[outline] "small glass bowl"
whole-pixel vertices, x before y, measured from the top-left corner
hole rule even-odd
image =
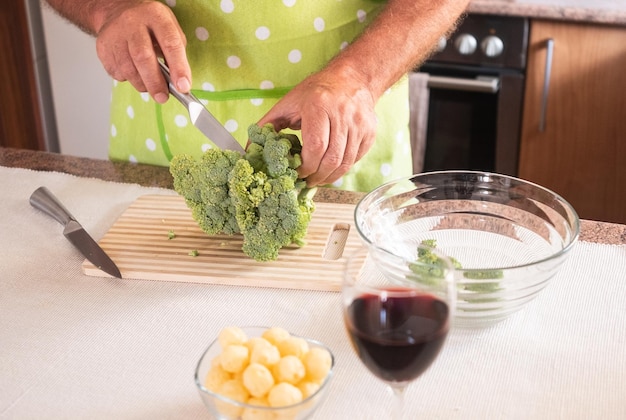
[[[389,182],[368,193],[355,207],[355,224],[361,238],[364,242],[406,259],[414,256],[416,245],[425,241],[432,241],[436,249],[455,260],[455,278],[458,290],[455,325],[470,327],[482,327],[502,321],[523,307],[543,290],[562,265],[579,236],[579,218],[572,206],[557,194],[543,187],[518,178],[499,174],[471,171],[440,171],[419,174]]]
[[[205,406],[215,419],[224,420],[277,420],[281,419],[300,420],[309,418],[314,412],[326,396],[334,370],[335,360],[333,353],[329,348],[320,342],[306,337],[302,337],[306,340],[310,348],[319,347],[326,349],[331,356],[332,362],[329,373],[320,385],[317,391],[297,404],[279,407],[269,407],[252,405],[236,401],[210,391],[205,387],[204,382],[211,367],[213,359],[222,352],[217,338],[210,344],[200,359],[195,372],[195,383]],[[259,337],[270,327],[258,326],[240,327],[248,338]],[[300,337],[294,334],[293,337]]]

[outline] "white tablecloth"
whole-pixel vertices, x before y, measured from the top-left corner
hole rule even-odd
[[[392,405],[383,385],[360,364],[349,345],[343,327],[338,293],[251,288],[87,277],[80,270],[83,258],[62,235],[61,225],[29,205],[28,198],[37,187],[47,185],[95,238],[99,239],[133,200],[141,194],[174,192],[58,174],[0,167],[1,223],[0,244],[0,419],[192,419],[209,418],[192,381],[195,366],[204,349],[222,327],[229,325],[278,325],[329,344],[336,357],[336,371],[328,397],[314,419],[385,419]],[[453,330],[439,358],[424,375],[408,388],[406,398],[407,418],[440,419],[626,419],[626,247],[579,242],[565,266],[543,293],[523,310],[500,324],[483,330]]]

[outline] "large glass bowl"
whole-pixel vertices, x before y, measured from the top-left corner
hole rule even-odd
[[[302,337],[308,344],[309,348],[320,347],[326,349],[331,357],[332,363],[329,373],[319,385],[318,389],[299,403],[280,407],[271,407],[242,403],[210,391],[205,385],[205,380],[213,363],[222,351],[221,347],[217,338],[211,343],[200,359],[195,372],[195,382],[200,395],[205,405],[213,418],[221,420],[259,420],[280,419],[301,420],[309,418],[314,412],[326,395],[333,372],[335,360],[333,354],[329,348],[320,342],[309,338]],[[248,338],[261,337],[264,331],[268,330],[268,327],[260,326],[240,327]],[[293,338],[299,336],[292,334]]]
[[[520,309],[537,296],[559,269],[579,236],[579,217],[570,204],[560,196],[545,188],[518,178],[498,174],[472,171],[440,171],[418,174],[387,183],[370,192],[357,204],[355,212],[355,225],[363,241],[403,258],[415,258],[415,246],[425,240],[453,260],[456,265],[455,275],[458,292],[455,325],[481,327],[501,321]]]

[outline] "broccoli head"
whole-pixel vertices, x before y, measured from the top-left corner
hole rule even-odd
[[[304,180],[298,178],[297,169],[301,163],[301,143],[296,135],[276,132],[271,124],[260,127],[253,123],[248,130],[250,142],[244,157],[233,151],[214,149],[207,150],[199,161],[187,155],[175,156],[170,165],[170,171],[174,179],[174,188],[185,200],[200,228],[208,234],[243,234],[243,253],[258,261],[268,261],[277,259],[280,248],[292,244],[302,246],[315,207],[313,200],[315,189],[308,189]]]

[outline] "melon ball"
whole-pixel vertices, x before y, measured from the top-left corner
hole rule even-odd
[[[249,349],[244,345],[229,345],[224,348],[220,356],[220,364],[225,371],[232,373],[236,373],[240,372],[248,365],[249,359]]]
[[[238,327],[231,326],[222,329],[218,336],[218,341],[221,347],[225,348],[229,345],[240,345],[245,343],[248,339],[244,331]]]
[[[241,417],[242,420],[274,420],[275,418],[273,411],[261,408],[254,408],[248,407],[243,410]],[[269,404],[265,398],[258,398],[252,397],[248,400],[248,404],[260,407],[269,407]]]
[[[328,374],[332,365],[332,356],[325,348],[315,347],[308,351],[303,358],[303,362],[306,369],[307,375],[308,378],[313,381],[322,381]]]
[[[237,380],[232,379],[223,383],[218,389],[216,393],[232,400],[243,403],[248,402],[249,394],[241,382]],[[240,416],[244,408],[226,402],[221,400],[216,399],[215,404],[218,411],[222,414],[229,417],[236,418]]]
[[[216,392],[223,383],[231,379],[231,374],[223,369],[220,364],[212,365],[207,373],[204,384],[207,389],[211,391]]]
[[[281,407],[296,404],[302,401],[302,392],[295,386],[286,382],[282,382],[275,385],[270,391],[267,398],[268,402],[271,407]]]
[[[274,368],[274,372],[277,382],[286,382],[292,384],[296,384],[303,379],[306,373],[305,365],[303,363],[297,356],[289,355],[281,358]]]
[[[278,349],[280,352],[281,356],[293,355],[297,357],[301,358],[308,352],[309,348],[308,342],[304,339],[300,337],[288,337],[277,344]]]
[[[269,369],[263,365],[256,363],[252,363],[244,370],[242,379],[244,386],[253,397],[259,398],[265,396],[273,386],[275,383],[273,376]]]
[[[245,344],[249,349],[251,353],[253,351],[255,347],[260,346],[268,346],[273,345],[263,337],[252,337],[248,339],[248,340]]]
[[[301,382],[297,384],[298,390],[299,388],[302,393],[303,397],[303,399],[305,399],[316,393],[319,390],[320,386],[318,383],[309,381],[301,381]]]
[[[253,348],[250,355],[250,363],[258,363],[268,367],[274,366],[280,359],[280,353],[277,347],[273,345],[268,341],[262,338],[263,341],[256,344]]]
[[[281,341],[286,339],[290,337],[290,333],[286,330],[280,327],[271,327],[263,332],[262,337],[274,345],[277,345]]]

